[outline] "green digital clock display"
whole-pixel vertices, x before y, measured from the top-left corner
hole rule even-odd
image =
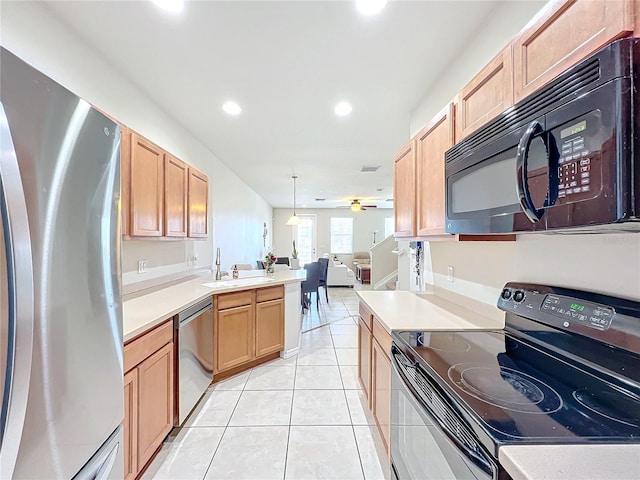
[[[586,125],[586,120],[583,120],[571,126],[561,130],[560,135],[562,139],[569,136],[579,133],[585,130],[586,130],[587,124]]]
[[[580,305],[575,303],[573,303],[570,305],[570,309],[574,311],[580,311],[578,312],[584,311],[585,307],[584,305]]]

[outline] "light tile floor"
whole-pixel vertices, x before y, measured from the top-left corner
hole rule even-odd
[[[320,315],[315,314],[315,302],[302,320],[305,329],[311,329],[301,335],[301,348],[298,356],[287,359],[278,359],[213,385],[181,429],[174,429],[142,479],[200,480],[207,479],[259,480],[308,479],[346,480],[356,479],[383,480],[389,476],[380,438],[357,381],[357,325],[358,301],[354,290],[349,288],[329,288],[329,305],[321,294]]]

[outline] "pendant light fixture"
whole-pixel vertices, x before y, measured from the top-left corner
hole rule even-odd
[[[295,211],[296,199],[296,182],[297,176],[293,175],[292,177],[293,181],[293,213],[291,217],[287,221],[286,225],[298,225],[301,223],[301,219],[297,216]]]

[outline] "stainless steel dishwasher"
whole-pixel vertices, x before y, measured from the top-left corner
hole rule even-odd
[[[187,308],[174,317],[174,328],[176,329],[179,353],[177,362],[176,389],[178,393],[177,406],[178,415],[175,423],[176,427],[182,424],[213,380],[214,339],[213,334],[213,310],[212,299],[209,298]]]

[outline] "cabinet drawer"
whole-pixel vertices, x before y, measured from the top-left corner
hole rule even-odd
[[[387,357],[390,357],[390,351],[392,340],[390,335],[378,321],[374,316],[373,321],[373,326],[372,333],[373,331],[373,336],[378,342],[380,346],[385,353]]]
[[[282,285],[272,287],[257,289],[257,298],[256,300],[258,303],[261,302],[280,299],[284,298],[284,289]]]
[[[359,313],[360,317],[364,322],[367,328],[368,328],[370,332],[372,328],[372,315],[370,311],[366,308],[362,302],[360,302],[359,307]]]
[[[216,297],[217,303],[217,309],[220,310],[242,306],[251,305],[254,293],[254,290],[247,290],[249,291],[233,292],[234,293],[221,294]]]
[[[124,371],[126,372],[133,368],[148,357],[165,345],[173,341],[173,322],[171,319],[151,331],[131,341],[124,346]]]

